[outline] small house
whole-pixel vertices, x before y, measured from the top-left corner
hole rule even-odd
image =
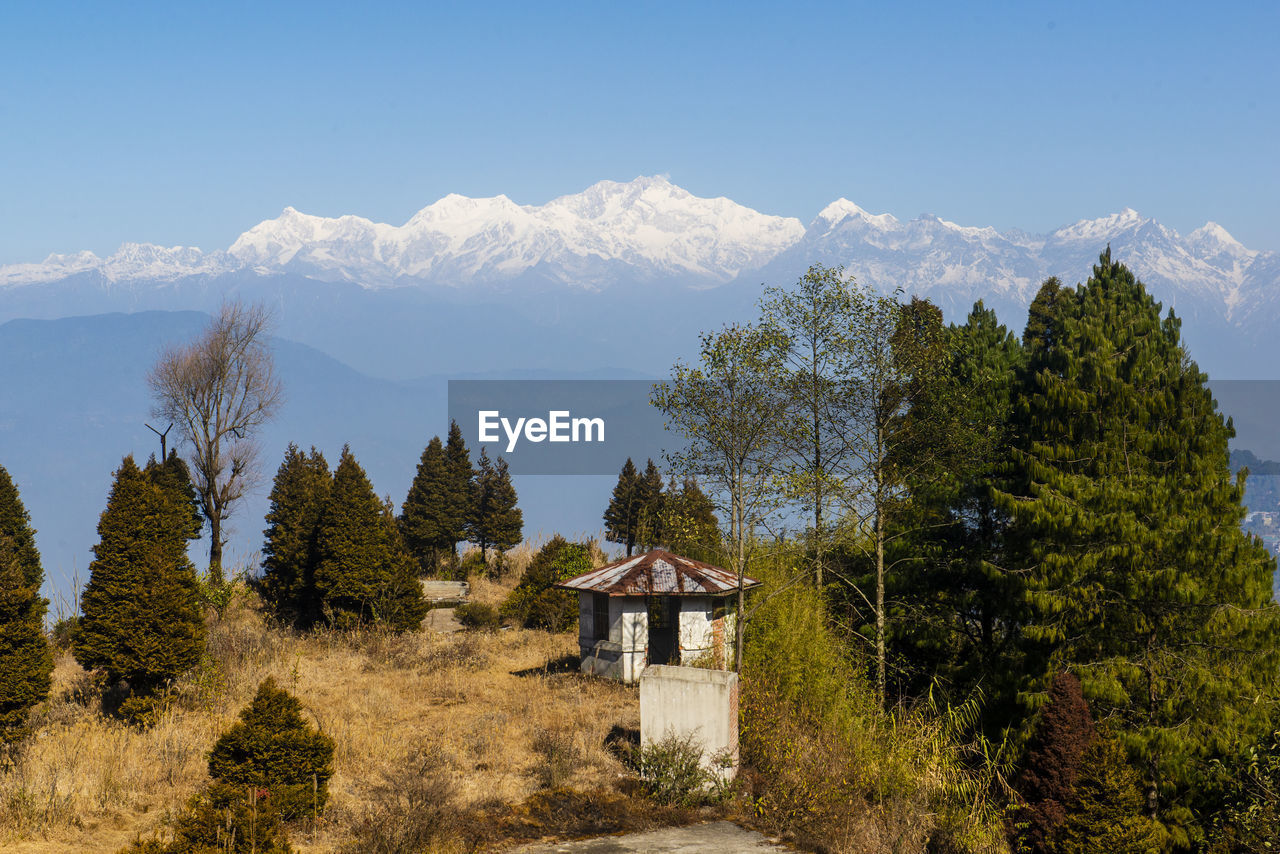
[[[734,601],[739,581],[733,572],[662,550],[654,550],[642,555],[625,558],[560,583],[556,586],[576,592],[579,598],[579,640],[583,671],[635,684],[647,665],[687,665],[697,662],[724,669],[734,642]],[[743,578],[744,589],[758,586],[759,581]]]

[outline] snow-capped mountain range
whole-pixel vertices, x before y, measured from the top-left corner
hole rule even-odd
[[[578,364],[614,352],[617,324],[662,316],[644,349],[608,357],[620,367],[654,371],[707,327],[752,317],[761,283],[786,285],[815,263],[839,265],[866,285],[929,297],[956,321],[980,298],[1014,330],[1020,330],[1026,308],[1044,278],[1055,275],[1068,285],[1084,280],[1104,247],[1131,267],[1160,301],[1184,318],[1184,335],[1203,364],[1210,361],[1220,376],[1259,375],[1247,367],[1280,362],[1280,253],[1249,250],[1212,221],[1185,236],[1130,209],[1041,234],[964,226],[927,214],[909,221],[866,211],[842,197],[808,222],[763,214],[725,198],[699,198],[661,177],[642,177],[626,183],[606,181],[539,206],[517,204],[503,195],[482,200],[449,194],[397,226],[353,216],[325,218],[290,209],[245,231],[226,251],[127,243],[106,259],[87,252],[50,256],[44,262],[0,267],[0,320],[153,309],[211,310],[228,291],[278,304],[281,332],[374,375],[390,376],[389,363],[408,373],[417,364],[434,363],[447,340],[466,354],[470,370],[485,354],[494,360],[482,369],[536,363],[543,368]],[[468,346],[479,318],[501,331],[505,347],[483,354]],[[556,332],[529,340],[530,325]],[[484,314],[463,309],[485,304]]]
[[[1130,209],[1098,219],[1080,221],[1044,235],[962,226],[927,214],[905,223],[888,214],[871,214],[843,197],[827,206],[806,226],[797,219],[763,214],[724,198],[700,199],[662,177],[642,177],[628,183],[605,181],[539,206],[517,204],[505,196],[477,199],[451,194],[428,206],[398,227],[351,215],[334,218],[311,216],[291,208],[249,229],[223,252],[129,243],[105,259],[88,252],[51,256],[42,262],[0,267],[0,288],[51,282],[88,273],[110,282],[171,281],[194,276],[297,274],[324,281],[353,283],[369,288],[431,284],[459,287],[500,284],[530,277],[590,291],[603,290],[619,279],[678,279],[695,288],[713,287],[756,272],[780,273],[818,261],[841,264],[867,283],[945,298],[942,302],[959,304],[988,294],[1026,304],[1043,278],[1056,274],[1071,283],[1084,277],[1099,251],[1108,244],[1155,290],[1217,303],[1228,319],[1280,288],[1275,253],[1248,250],[1213,222],[1184,236]]]

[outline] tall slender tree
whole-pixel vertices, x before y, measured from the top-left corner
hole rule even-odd
[[[433,574],[439,571],[443,554],[447,549],[451,552],[455,544],[454,533],[458,501],[452,500],[449,463],[444,446],[438,436],[432,438],[422,453],[415,476],[402,507],[399,523],[406,546],[418,562],[420,573]]]
[[[838,471],[850,452],[839,424],[845,418],[841,381],[849,373],[847,336],[855,321],[855,310],[864,300],[840,266],[832,268],[818,264],[810,267],[791,289],[767,288],[761,306],[762,321],[775,327],[786,339],[786,363],[781,378],[785,385],[790,408],[782,439],[788,454],[782,470],[788,493],[810,517],[809,543],[815,584],[823,587],[833,512],[838,510]]]
[[[308,626],[320,617],[320,603],[315,587],[315,570],[318,559],[318,537],[321,514],[328,498],[332,478],[324,455],[313,447],[308,455],[304,453],[291,442],[274,479],[264,533],[263,558],[263,595],[278,617],[300,626]]]
[[[640,477],[631,458],[627,458],[622,468],[603,517],[606,541],[626,546],[626,556],[631,556],[637,541],[641,509],[641,502],[638,490]]]
[[[652,459],[648,459],[643,473],[639,475],[636,486],[637,500],[639,506],[638,531],[638,545],[647,550],[667,540],[662,527],[663,522],[664,480],[661,472]]]
[[[475,474],[461,429],[456,421],[451,421],[445,448],[447,471],[445,482],[445,496],[443,501],[441,526],[447,537],[455,564],[457,560],[457,544],[467,539],[467,526],[472,514],[473,486]]]
[[[947,329],[949,384],[938,384],[950,393],[952,444],[964,453],[950,455],[941,477],[935,467],[911,471],[906,487],[911,501],[894,526],[904,534],[896,549],[902,559],[889,588],[900,612],[891,638],[908,693],[921,695],[936,683],[949,697],[963,698],[980,689],[987,701],[984,723],[995,733],[1021,714],[1015,699],[1021,670],[1018,640],[1025,615],[1022,576],[1005,546],[1009,517],[993,500],[992,488],[1005,484],[1015,428],[1013,410],[1025,359],[1019,342],[980,301],[963,324]]]
[[[514,546],[520,542],[523,525],[522,513],[518,507],[517,495],[511,482],[507,464],[501,456],[495,464],[490,462],[486,450],[482,447],[473,488],[471,507],[472,513],[469,526],[469,538],[481,548],[482,558],[487,559],[487,549],[492,546],[502,552]]]
[[[780,507],[781,499],[774,473],[783,448],[777,440],[788,402],[778,379],[783,362],[784,340],[769,327],[729,326],[717,333],[702,335],[699,363],[676,362],[667,381],[655,385],[651,400],[666,416],[669,426],[683,434],[689,448],[670,457],[675,469],[707,485],[729,523],[727,550],[737,581],[734,670],[741,670],[745,615],[744,581],[760,526]]]
[[[1069,666],[1079,674],[1092,708],[1115,725],[1143,774],[1145,812],[1171,829],[1175,844],[1187,844],[1194,820],[1190,793],[1203,778],[1209,761],[1252,742],[1266,722],[1269,694],[1280,659],[1280,612],[1270,596],[1275,563],[1260,542],[1242,532],[1244,482],[1228,471],[1228,441],[1235,432],[1218,411],[1202,374],[1181,347],[1178,319],[1162,313],[1140,282],[1106,251],[1084,286],[1056,296],[1038,347],[1031,349],[1025,413],[1027,435],[1013,452],[1024,488],[996,493],[997,504],[1013,518],[1009,537],[1026,553],[1029,620],[1024,632],[1031,676]]]
[[[191,469],[202,512],[210,527],[209,577],[216,583],[222,582],[223,523],[256,481],[258,449],[252,434],[273,417],[282,402],[282,388],[274,373],[269,341],[270,317],[266,307],[227,302],[197,340],[165,350],[147,377],[154,399],[153,413],[178,425],[180,439],[190,447]]]
[[[416,628],[425,612],[421,592],[412,563],[399,541],[399,534],[386,506],[375,494],[366,474],[348,447],[344,446],[333,480],[328,500],[321,514],[317,540],[318,560],[314,575],[315,588],[330,622],[343,628],[370,622],[382,622],[399,629]]]

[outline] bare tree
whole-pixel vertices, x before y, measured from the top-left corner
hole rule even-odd
[[[650,401],[665,413],[668,427],[682,434],[688,442],[686,450],[668,455],[676,470],[707,485],[729,523],[728,549],[738,583],[735,633],[735,671],[741,668],[746,613],[744,609],[744,581],[758,529],[782,502],[775,469],[783,450],[777,440],[787,403],[777,374],[782,370],[785,340],[770,327],[731,326],[713,334],[703,334],[699,365],[693,366],[677,361],[667,382],[656,384]]]
[[[182,444],[189,446],[190,467],[201,509],[211,528],[209,575],[214,582],[222,581],[223,524],[238,500],[256,483],[258,447],[252,435],[275,414],[282,400],[281,386],[275,375],[269,340],[270,315],[265,306],[226,302],[206,330],[191,343],[167,348],[149,373],[148,382],[154,398],[153,415],[177,423]]]

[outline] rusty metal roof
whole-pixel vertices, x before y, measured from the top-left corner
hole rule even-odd
[[[602,593],[618,596],[631,595],[722,595],[736,591],[738,584],[736,575],[730,571],[662,550],[654,550],[645,554],[622,559],[557,584],[561,588]],[[743,578],[744,587],[756,587],[761,582],[748,578]]]

